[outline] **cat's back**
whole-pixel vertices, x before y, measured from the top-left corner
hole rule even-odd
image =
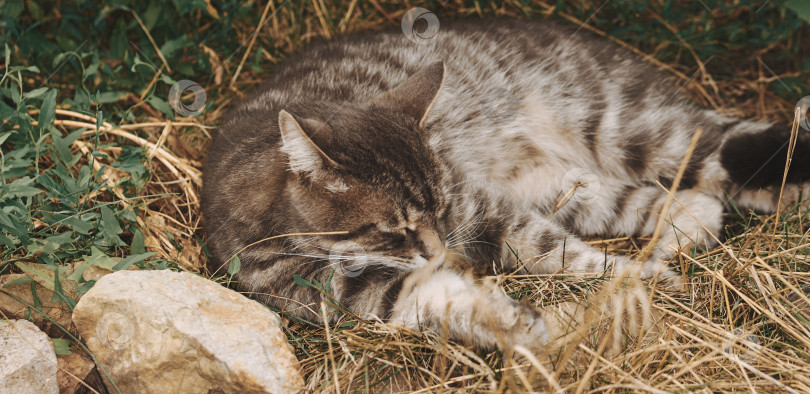
[[[443,61],[447,69],[445,89],[473,89],[494,84],[509,86],[520,81],[520,69],[529,69],[552,62],[562,64],[569,60],[592,59],[586,62],[602,64],[613,61],[612,57],[626,54],[613,45],[597,47],[581,37],[591,35],[551,21],[533,21],[497,17],[484,19],[453,21],[442,21],[435,36],[417,42],[412,40],[398,27],[352,35],[333,41],[320,41],[284,60],[268,79],[244,100],[233,106],[222,127],[226,127],[230,121],[241,121],[245,115],[255,112],[277,112],[279,108],[311,101],[364,101],[393,88],[421,68],[436,61]]]
[[[570,155],[570,147],[581,148],[581,157],[591,156],[587,144],[596,140],[587,136],[589,124],[600,123],[606,133],[619,132],[618,126],[598,121],[605,112],[657,90],[661,75],[640,62],[628,51],[591,34],[546,20],[534,21],[505,18],[489,18],[457,21],[441,21],[435,37],[414,42],[399,28],[359,34],[332,41],[316,43],[285,60],[270,76],[266,82],[230,109],[215,134],[206,165],[206,188],[222,194],[260,179],[276,184],[284,178],[278,146],[280,139],[277,121],[281,109],[294,114],[317,114],[318,119],[328,123],[331,116],[341,110],[343,103],[363,103],[397,86],[426,65],[439,61],[445,64],[445,80],[434,107],[427,119],[428,127],[439,131],[437,144],[446,146],[446,156],[452,163],[472,163],[460,170],[472,176],[487,177],[515,171],[486,163],[510,164],[500,159],[504,152],[520,149],[532,138],[531,162],[541,156],[542,146],[555,131],[566,138],[558,138],[563,153]],[[514,100],[519,108],[517,118],[493,116],[486,111],[503,100]],[[229,200],[244,197],[235,192]],[[591,163],[583,162],[576,164],[585,167]]]
[[[262,121],[281,110],[316,102],[359,102],[368,100],[395,87],[422,67],[437,61],[444,61],[447,71],[440,98],[453,98],[460,104],[463,95],[482,94],[495,87],[518,92],[552,83],[570,90],[578,85],[600,85],[608,75],[624,74],[639,77],[650,74],[637,72],[638,62],[630,52],[585,31],[580,31],[549,20],[524,20],[502,17],[454,21],[440,21],[435,36],[413,41],[400,27],[351,35],[334,41],[320,41],[285,59],[263,84],[229,110],[220,128],[227,131],[229,143],[240,142],[241,136],[253,135],[244,125],[255,120]],[[539,72],[547,77],[538,80]],[[277,139],[277,135],[267,135],[272,139]]]

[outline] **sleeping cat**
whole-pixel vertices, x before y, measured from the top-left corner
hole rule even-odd
[[[250,296],[309,320],[321,320],[320,302],[330,296],[348,310],[414,328],[430,328],[481,347],[524,345],[536,349],[551,339],[540,311],[483,287],[470,275],[522,271],[534,274],[571,273],[611,274],[641,264],[643,276],[677,284],[680,279],[666,264],[675,251],[690,244],[708,246],[721,228],[723,210],[732,195],[739,206],[773,210],[776,200],[770,188],[781,184],[789,132],[786,126],[726,117],[688,102],[669,79],[629,52],[605,40],[552,23],[502,19],[487,19],[442,24],[437,36],[422,45],[410,41],[399,31],[369,33],[316,45],[284,62],[257,91],[231,109],[216,133],[205,167],[203,205],[212,270],[223,274],[230,259],[238,253],[242,265],[235,277]],[[703,132],[687,166],[668,219],[668,227],[649,260],[640,263],[588,247],[579,237],[651,234],[668,193],[655,182],[670,187],[697,128]],[[788,181],[810,180],[810,137],[800,136]],[[293,281],[295,275],[327,284],[329,295]],[[792,187],[790,198],[798,199],[800,187]]]

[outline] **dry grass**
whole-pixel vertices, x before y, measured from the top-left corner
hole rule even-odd
[[[655,324],[642,328],[643,336],[626,336],[617,349],[606,334],[614,320],[594,320],[583,335],[576,336],[563,348],[551,348],[547,354],[533,355],[519,350],[511,353],[475,351],[450,342],[433,333],[410,331],[347,316],[338,324],[327,327],[286,319],[290,341],[300,359],[309,389],[314,391],[397,390],[419,391],[472,390],[499,391],[770,391],[810,391],[810,297],[810,245],[807,213],[785,206],[780,216],[749,216],[721,246],[698,256],[683,251],[676,260],[684,272],[685,285],[680,291],[648,289]],[[215,108],[199,117],[171,122],[144,104],[146,119],[143,123],[101,127],[101,142],[113,142],[117,136],[150,151],[153,177],[136,200],[121,198],[120,204],[138,204],[141,208],[137,221],[147,232],[147,249],[191,271],[202,272],[204,263],[199,199],[201,164],[210,138],[206,130],[215,125],[228,103],[263,77],[242,66],[249,53],[227,60],[225,55],[210,51],[212,64],[222,65],[205,85],[208,91],[220,91]],[[394,25],[413,4],[396,6],[383,1],[351,2],[346,10],[319,0],[313,0],[296,15],[277,1],[266,3],[267,25],[244,27],[242,40],[253,50],[255,40],[291,53],[311,38],[335,36]],[[695,100],[727,113],[787,120],[793,105],[764,88],[770,76],[741,70],[736,78],[718,80],[709,75],[698,58],[700,78],[692,78],[684,66],[662,63],[639,49],[632,49],[673,75]],[[619,292],[612,281],[607,287],[598,279],[556,275],[548,276],[511,275],[495,278],[511,296],[544,307],[571,303],[604,304],[604,286]],[[495,10],[453,3],[441,5],[448,15],[463,16],[494,14],[521,16],[527,6],[539,13],[550,13],[553,5],[537,0],[526,6],[517,1],[507,1]],[[61,109],[55,124],[67,132],[86,126],[88,136],[95,135],[95,118]],[[592,243],[618,253],[639,254],[646,240],[624,238]],[[107,166],[103,175],[111,189],[124,173]],[[97,150],[114,158],[118,152],[114,144],[100,146]],[[87,153],[87,137],[75,142],[77,148]],[[574,16],[562,15],[563,19],[582,25]],[[101,158],[93,164],[98,171],[105,162]],[[601,30],[584,25],[586,29],[605,35]]]
[[[779,234],[774,238],[768,222],[752,226],[747,233],[730,239],[725,244],[734,256],[719,249],[700,256],[679,255],[680,262],[689,267],[685,289],[677,292],[657,290],[652,293],[652,314],[656,323],[643,331],[643,341],[626,336],[618,348],[603,345],[601,334],[613,321],[595,321],[584,337],[576,338],[565,347],[538,356],[538,366],[522,355],[505,355],[500,352],[476,353],[433,334],[391,329],[383,323],[364,321],[349,317],[328,329],[332,347],[325,343],[326,328],[291,321],[290,333],[312,390],[374,389],[387,385],[406,390],[473,389],[493,391],[525,391],[548,390],[558,386],[564,391],[630,389],[657,391],[810,391],[810,379],[805,372],[810,366],[810,303],[806,290],[810,284],[808,256],[800,253],[810,251],[810,241],[797,234]],[[547,307],[568,302],[597,303],[604,300],[604,294],[595,293],[600,281],[571,277],[514,275],[499,278],[510,295]],[[783,219],[805,231],[807,216],[789,214]],[[621,241],[608,243],[616,247]]]

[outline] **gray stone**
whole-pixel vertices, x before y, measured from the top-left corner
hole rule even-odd
[[[104,276],[80,300],[73,313],[73,321],[88,346],[120,390],[127,392],[149,393],[222,391],[227,392],[293,392],[302,390],[304,385],[296,360],[281,328],[280,317],[262,305],[220,285],[193,274],[167,271],[121,271]]]
[[[23,320],[0,321],[0,393],[24,394],[31,393],[59,393],[59,388],[57,382],[57,360],[52,343],[47,335],[41,331],[31,322]]]

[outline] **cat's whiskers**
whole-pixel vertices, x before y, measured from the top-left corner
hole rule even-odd
[[[475,244],[485,244],[489,245],[498,246],[497,245],[491,242],[483,241],[479,241],[472,239],[474,240],[470,240],[456,243],[448,246],[448,249],[452,249],[461,246]]]
[[[479,215],[471,215],[465,218],[455,229],[448,233],[447,238],[448,242],[456,236],[462,231],[466,230],[470,223],[478,218]]]
[[[280,252],[272,252],[273,254],[283,256],[305,257],[309,258],[322,259],[328,259],[330,255],[322,255],[314,254],[302,253]]]
[[[481,214],[479,213],[467,218],[454,230],[448,235],[446,243],[448,248],[452,248],[460,245],[472,239],[476,238],[483,233],[484,229],[483,227],[479,226],[484,221]],[[479,229],[477,233],[473,234],[474,229]]]
[[[288,251],[272,253],[280,256],[301,257],[306,259],[299,264],[322,264],[324,265],[313,272],[317,275],[326,270],[331,270],[335,269],[339,266],[350,264],[350,270],[358,275],[368,269],[375,269],[386,267],[404,270],[414,269],[414,262],[412,259],[383,255],[367,254],[337,253],[331,248],[324,246],[318,244],[320,237],[314,236],[309,237],[300,237],[293,240],[293,245],[288,246]]]
[[[449,190],[456,190],[456,187],[460,185],[465,184],[472,182],[472,180],[470,179],[466,179],[447,186],[448,191]],[[456,193],[446,193],[447,196],[462,195],[464,194]]]
[[[341,265],[348,261],[355,261],[362,257],[364,262],[360,264],[354,264],[348,267],[347,268],[357,276],[361,275],[366,269],[379,269],[384,267],[402,270],[409,270],[414,268],[412,260],[398,258],[386,257],[375,259],[369,259],[364,256],[346,256],[346,259],[336,259],[334,258],[324,259],[330,262],[314,272],[319,273],[328,269],[336,269]],[[313,263],[316,261],[309,261],[306,263]]]
[[[313,242],[321,238],[314,236],[310,237],[301,237],[296,239],[295,242],[296,243],[295,248],[299,248],[303,246],[318,249],[320,249],[324,251],[328,251],[329,249]]]

